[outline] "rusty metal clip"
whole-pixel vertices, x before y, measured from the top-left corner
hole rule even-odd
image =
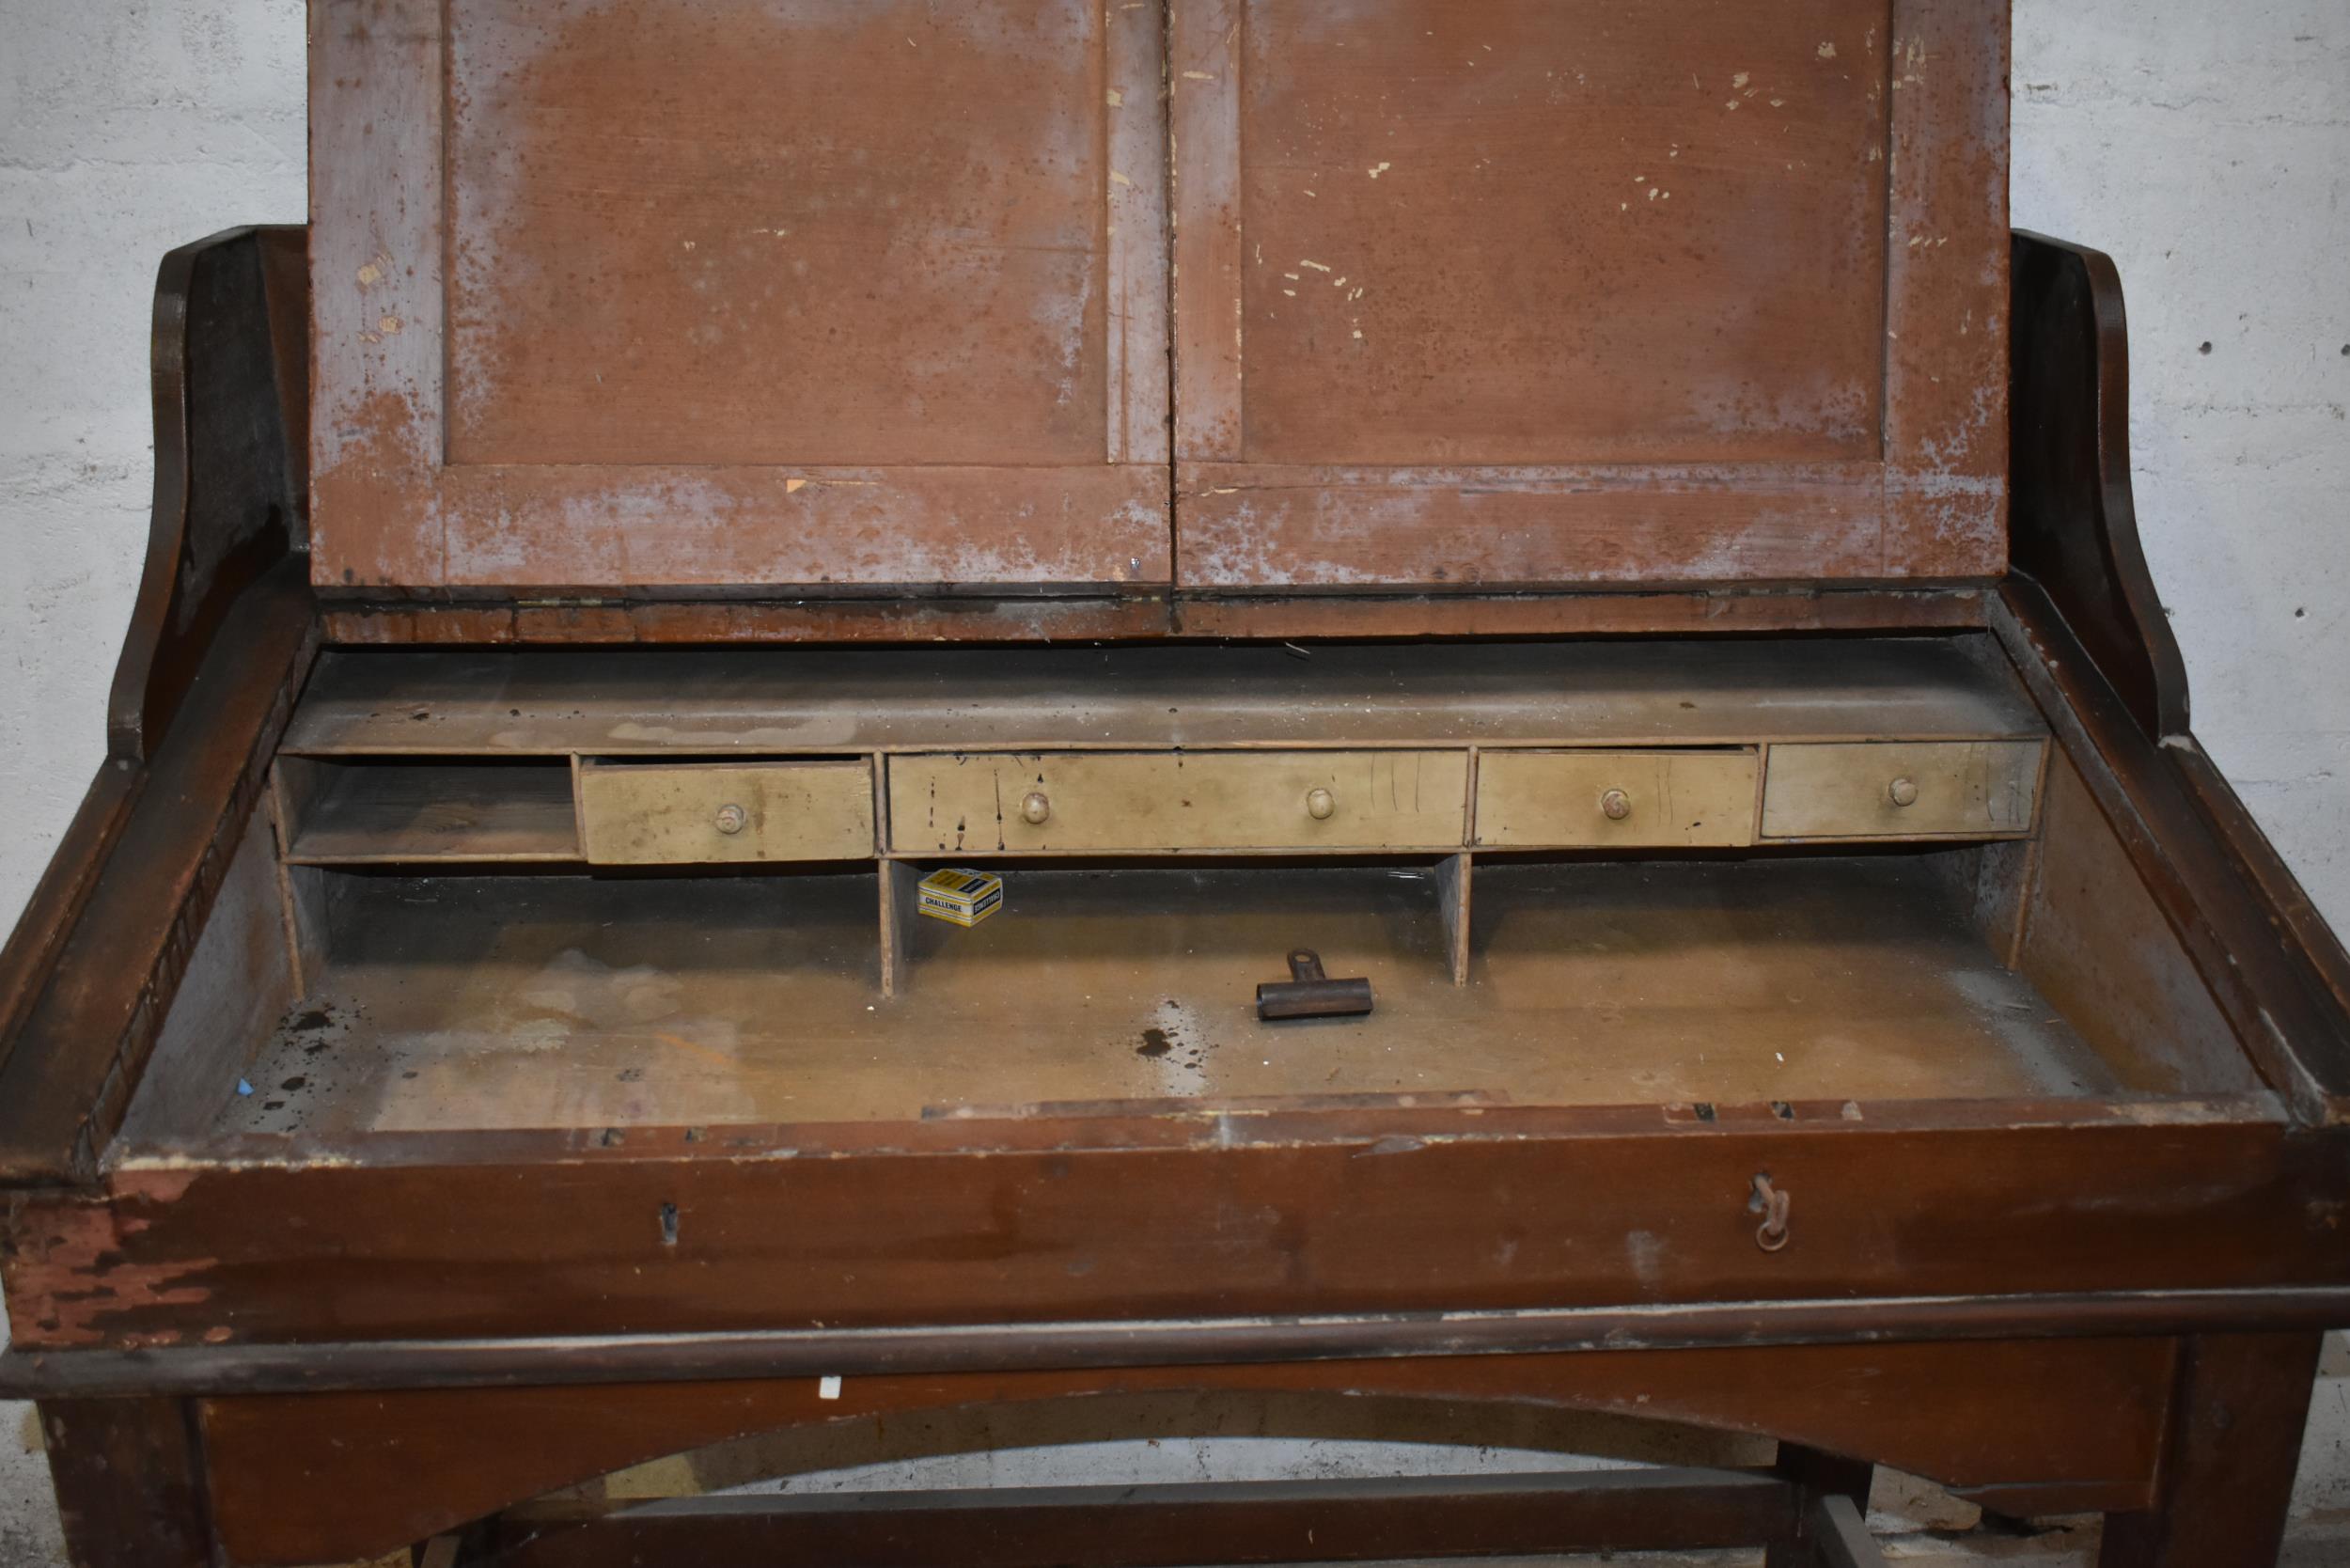
[[[1758,1173],[1753,1179],[1748,1209],[1764,1216],[1755,1234],[1756,1244],[1765,1252],[1775,1253],[1784,1248],[1790,1241],[1789,1223],[1792,1198],[1790,1194],[1776,1187],[1767,1173]]]

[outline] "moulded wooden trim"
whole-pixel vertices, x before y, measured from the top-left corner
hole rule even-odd
[[[1886,555],[1906,569],[1894,574],[1998,576],[2006,571],[2008,557],[2010,246],[2008,204],[2011,0],[1892,0],[1888,62],[1888,212],[1885,448],[1887,473]]]
[[[1243,0],[1169,0],[1172,185],[1175,454],[1183,460],[1238,460],[1243,450],[1240,74]]]
[[[1608,1350],[1750,1349],[1835,1343],[1969,1343],[2000,1339],[2142,1338],[2219,1327],[2247,1333],[2326,1329],[2350,1318],[2350,1286],[1923,1297],[1875,1296],[1378,1316],[994,1324],[908,1329],[800,1329],[503,1339],[350,1341],[179,1346],[133,1350],[10,1350],[0,1354],[0,1397],[27,1399],[306,1394],[368,1390],[598,1386],[886,1373],[934,1376],[979,1371],[1071,1371],[1135,1365],[1169,1367],[1406,1357],[1582,1354]]]
[[[1958,538],[2003,514],[2004,481],[1968,477],[1918,481],[1878,464],[1327,469],[1268,464],[1178,463],[1179,578],[1183,588],[1224,591],[1428,587],[1486,591],[1575,584],[1966,580],[1996,576],[2005,557],[1957,545],[1919,552],[1889,523],[1924,496]]]
[[[865,589],[945,584],[985,585],[996,589],[1163,584],[1172,574],[1164,468],[1128,463],[1060,468],[894,467],[842,469],[469,466],[441,469],[429,476],[442,558],[427,575],[372,580],[349,569],[323,589],[362,591],[398,583],[551,592],[791,585]],[[1023,520],[1017,538],[964,531],[967,523],[1010,516]]]
[[[1333,638],[1675,635],[1701,636],[1765,632],[1974,630],[1983,625],[1982,588],[1789,588],[1730,592],[1619,590],[1523,594],[1320,593],[1305,597],[1147,593],[1115,598],[837,598],[779,600],[734,595],[662,600],[619,595],[548,603],[328,603],[323,615],[327,641],[351,646],[836,645],[876,642],[1069,641],[1136,642],[1205,638],[1308,641]]]

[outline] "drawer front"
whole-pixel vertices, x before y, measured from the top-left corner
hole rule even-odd
[[[1480,754],[1478,772],[1476,841],[1482,846],[1536,848],[1741,846],[1753,842],[1759,766],[1751,752],[1601,751],[1561,752],[1487,752]]]
[[[579,801],[586,858],[596,865],[646,865],[866,859],[876,853],[870,764],[856,760],[661,766],[588,764],[580,773]]]
[[[1976,743],[1888,743],[1778,745],[1769,748],[1762,830],[1766,839],[1801,839],[2017,836],[2028,832],[2033,821],[2044,745],[2039,742],[1983,742]]]
[[[1466,753],[1440,752],[1302,752],[978,754],[897,757],[889,760],[890,843],[900,853],[1131,852],[1295,849],[1313,850],[1458,849],[1465,828]]]

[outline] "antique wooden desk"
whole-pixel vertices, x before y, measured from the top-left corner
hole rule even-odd
[[[311,226],[227,233],[167,258],[156,304],[157,507],[102,771],[0,964],[0,1143],[12,1345],[0,1387],[39,1398],[79,1563],[321,1563],[462,1530],[466,1554],[519,1562],[1163,1563],[1765,1543],[1780,1564],[1866,1560],[1853,1499],[1888,1462],[2012,1514],[2104,1511],[2108,1565],[2245,1568],[2274,1559],[2320,1328],[2350,1320],[2350,964],[2189,733],[2186,680],[2133,533],[2121,292],[2103,257],[2008,230],[2003,0],[1793,0],[1771,6],[1368,0],[313,0]],[[1193,1389],[1615,1410],[1783,1438],[1775,1469],[1510,1481],[510,1511],[604,1471],[733,1435],[887,1413]],[[1368,1018],[1268,1026],[1249,997],[1302,945],[1376,990]],[[941,866],[1003,874],[1004,910],[970,931],[914,917],[915,883]]]

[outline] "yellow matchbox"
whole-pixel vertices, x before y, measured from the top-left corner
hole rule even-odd
[[[950,869],[938,870],[924,878],[918,886],[918,909],[922,915],[967,928],[978,924],[1000,908],[1003,897],[1002,878],[970,870]]]

